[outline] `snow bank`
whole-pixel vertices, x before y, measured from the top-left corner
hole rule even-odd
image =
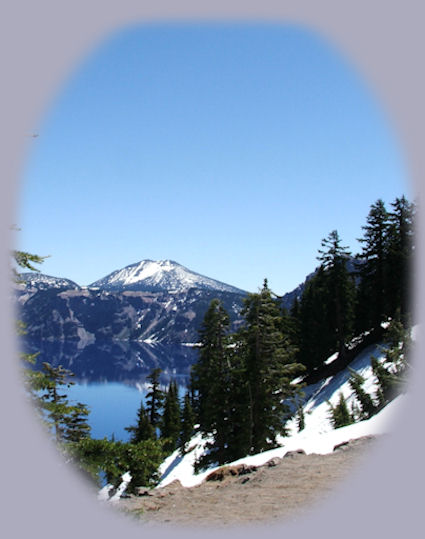
[[[258,466],[275,457],[281,458],[289,451],[301,449],[307,454],[324,454],[332,452],[335,445],[368,435],[377,435],[389,432],[391,422],[404,399],[402,395],[395,399],[376,415],[369,419],[344,427],[334,429],[330,420],[329,402],[336,404],[342,391],[349,407],[355,397],[349,385],[350,372],[348,368],[311,386],[304,388],[305,398],[304,407],[305,427],[301,432],[297,431],[296,419],[291,420],[288,424],[289,435],[278,439],[280,447],[255,455],[244,457],[230,464],[245,464]],[[194,463],[202,455],[207,441],[198,434],[190,441],[189,450],[183,457],[177,451],[168,457],[160,467],[161,480],[157,488],[163,487],[175,480],[179,480],[184,487],[191,487],[200,484],[208,474],[218,467],[213,467],[204,472],[194,475]],[[362,375],[365,379],[364,389],[371,394],[376,390],[376,380],[371,369],[371,356],[383,360],[383,353],[380,347],[374,345],[363,350],[350,365],[351,369]]]
[[[395,399],[380,412],[371,418],[357,423],[336,429],[330,429],[326,432],[313,432],[305,430],[286,438],[280,438],[285,443],[281,447],[243,458],[228,464],[233,465],[243,464],[259,466],[264,464],[274,457],[282,458],[288,451],[302,450],[307,454],[324,454],[331,453],[336,445],[368,435],[377,435],[389,432],[391,422],[404,397],[400,396]],[[193,487],[203,482],[207,475],[219,467],[213,467],[195,476],[193,467],[195,461],[202,453],[204,442],[198,443],[200,439],[199,435],[193,439],[191,443],[196,445],[193,451],[183,457],[178,456],[177,452],[170,455],[161,468],[163,472],[162,479],[157,488],[163,487],[175,480],[179,480],[184,487]]]
[[[132,478],[131,474],[128,471],[121,476],[122,481],[114,493],[111,496],[111,491],[113,491],[113,486],[110,484],[105,485],[102,489],[99,490],[97,497],[98,500],[103,501],[107,501],[113,503],[118,503],[122,495],[125,491]]]
[[[203,438],[201,434],[196,434],[191,440],[188,445],[187,451],[185,455],[181,456],[178,449],[166,459],[159,468],[159,472],[161,477],[161,481],[157,488],[163,487],[177,479],[181,482],[183,486],[193,486],[202,482],[204,478],[213,469],[209,469],[204,473],[194,475],[194,464],[202,455],[208,439]]]

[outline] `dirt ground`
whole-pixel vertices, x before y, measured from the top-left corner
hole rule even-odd
[[[219,527],[240,524],[249,524],[271,522],[294,518],[330,493],[338,482],[347,477],[373,442],[373,437],[365,437],[336,448],[332,454],[320,455],[290,454],[281,459],[275,459],[253,470],[239,470],[240,475],[227,475],[222,479],[210,480],[191,488],[185,488],[177,481],[161,489],[141,490],[141,495],[121,499],[116,507],[144,523],[189,526],[199,525]]]

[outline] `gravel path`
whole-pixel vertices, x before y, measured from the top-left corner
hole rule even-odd
[[[347,476],[373,441],[373,437],[363,437],[335,449],[333,453],[325,455],[290,454],[281,459],[275,459],[254,470],[238,470],[242,475],[227,475],[222,480],[206,481],[196,487],[184,488],[177,480],[164,488],[142,491],[143,495],[122,499],[116,507],[143,522],[154,525],[164,523],[186,526],[222,526],[271,522],[288,518],[294,518],[318,500],[331,493],[336,483]]]

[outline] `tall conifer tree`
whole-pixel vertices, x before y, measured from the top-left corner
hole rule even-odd
[[[360,278],[356,322],[356,328],[358,332],[379,328],[381,323],[389,313],[388,299],[390,294],[388,286],[391,269],[389,265],[388,255],[389,243],[389,231],[390,227],[389,216],[383,201],[379,199],[371,207],[367,219],[367,224],[363,226],[364,236],[358,240],[362,243],[362,251],[359,256],[361,263],[357,265]]]
[[[231,363],[228,332],[230,321],[228,314],[225,310],[220,301],[215,299],[211,303],[205,315],[202,326],[199,332],[200,340],[199,359],[192,369],[192,383],[196,393],[198,421],[202,432],[213,435],[213,441],[208,444],[209,449],[208,460],[221,464],[227,461],[228,457],[229,439],[232,427],[231,418],[232,399],[231,388],[232,367]]]
[[[285,402],[293,396],[297,389],[291,382],[303,369],[302,365],[295,363],[295,349],[281,331],[281,317],[278,305],[271,295],[266,279],[262,289],[258,294],[250,294],[246,300],[242,313],[245,319],[245,325],[238,336],[241,340],[241,352],[245,360],[247,381],[246,388],[249,406],[248,410],[249,424],[249,452],[255,453],[265,450],[275,445],[277,435],[285,433],[284,423],[288,416],[289,409]]]
[[[165,439],[164,450],[171,453],[176,448],[180,433],[180,406],[178,394],[178,388],[175,381],[171,381],[167,392],[165,398],[162,417],[160,422],[161,438]]]
[[[151,423],[147,412],[142,401],[137,414],[137,420],[136,425],[127,427],[124,429],[131,434],[130,439],[130,443],[135,444],[143,441],[156,439],[156,435],[155,430]]]
[[[326,288],[327,294],[326,305],[332,329],[334,331],[339,357],[343,357],[345,353],[345,349],[347,341],[353,334],[355,287],[353,276],[348,273],[347,264],[350,254],[346,247],[341,246],[341,240],[337,231],[333,230],[326,238],[322,240],[322,249],[320,249],[318,258],[326,275]]]
[[[336,334],[332,324],[331,313],[331,305],[329,301],[328,281],[324,268],[319,267],[315,275],[306,284],[304,291],[302,295],[298,312],[298,349],[297,358],[299,362],[306,366],[309,372],[323,363],[336,349]]]
[[[415,207],[404,196],[396,199],[392,204],[393,210],[390,214],[389,260],[390,272],[389,282],[390,314],[393,318],[398,309],[400,312],[401,320],[405,327],[409,324],[409,295],[410,291],[409,284],[409,279],[412,269],[412,258],[414,249],[413,234],[413,223]]]
[[[195,415],[192,406],[190,393],[186,392],[184,399],[182,412],[181,417],[180,431],[179,444],[181,448],[181,453],[184,454],[185,453],[187,444],[190,440],[193,434],[194,429]]]
[[[151,424],[154,428],[158,427],[161,417],[160,411],[162,408],[164,400],[164,392],[160,388],[159,378],[161,373],[162,372],[160,368],[155,368],[147,377],[147,381],[149,382],[151,387],[146,396],[146,410]]]

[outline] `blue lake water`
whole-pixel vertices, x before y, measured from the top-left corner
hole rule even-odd
[[[116,440],[126,441],[129,435],[124,428],[135,424],[138,409],[148,390],[146,378],[154,368],[162,368],[160,379],[162,389],[166,389],[171,380],[176,380],[180,396],[184,395],[189,380],[190,368],[197,358],[197,349],[179,345],[148,344],[133,342],[99,342],[85,346],[77,342],[51,341],[37,341],[25,340],[22,345],[23,351],[28,353],[39,352],[36,368],[41,368],[43,362],[48,362],[54,366],[61,365],[74,373],[73,384],[67,391],[70,401],[85,403],[90,409],[89,421],[92,437],[99,438],[114,436]]]

